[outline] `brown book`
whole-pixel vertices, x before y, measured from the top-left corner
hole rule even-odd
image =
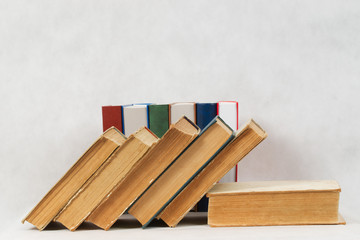
[[[159,139],[146,127],[143,127],[135,133],[129,136],[125,143],[114,152],[108,159],[94,174],[80,190],[76,194],[56,217],[54,220],[61,223],[70,230],[73,231],[83,222],[106,196],[112,192],[115,188],[127,175],[145,154]]]
[[[248,226],[289,225],[331,224],[345,224],[344,220],[338,213],[340,187],[336,181],[267,181],[261,182],[225,183],[216,185],[211,189],[207,195],[209,199],[208,224],[213,227]]]
[[[168,226],[175,227],[198,201],[228,172],[244,157],[262,141],[266,138],[267,135],[252,119],[237,133],[235,138],[196,176],[162,212],[158,217],[162,219]]]
[[[102,202],[89,216],[87,220],[106,230],[108,230],[126,210],[150,185],[175,159],[195,138],[199,133],[199,128],[186,117],[183,117],[173,125],[170,126],[170,128],[155,146],[149,150],[147,154],[141,159],[141,161],[116,188],[112,193],[105,198]]]
[[[132,215],[139,220],[143,227],[146,227],[176,196],[196,175],[202,168],[206,166],[221,149],[233,138],[233,130],[225,124],[221,118],[216,117],[208,126],[177,158],[169,168],[158,178],[132,206],[128,211]]]
[[[22,222],[27,221],[35,226],[40,230],[43,230],[65,206],[74,195],[93,174],[119,146],[125,142],[126,138],[120,131],[113,127],[102,134],[95,142],[77,161],[57,183],[52,188],[35,207],[25,218]]]

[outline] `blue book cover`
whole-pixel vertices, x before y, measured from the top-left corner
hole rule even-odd
[[[196,106],[196,124],[201,128],[199,129],[204,129],[217,115],[217,103],[197,103]]]
[[[235,134],[234,132],[220,117],[216,116],[200,133],[190,145],[183,151],[171,165],[169,165],[167,169],[169,169],[186,150],[192,146],[202,135],[209,127],[218,121],[220,121],[226,125],[232,132],[231,136],[230,136],[224,144],[195,172],[182,186],[181,188],[177,190],[175,194],[161,207],[151,219],[142,226],[142,228],[146,228],[151,222],[154,219],[162,212],[165,208],[193,179],[209,164],[222,149],[224,149],[227,144],[234,138]],[[161,175],[151,184],[153,185],[156,181],[158,179],[162,176]],[[165,169],[165,171],[163,173],[167,171]]]
[[[217,116],[217,103],[197,103],[196,106],[196,124],[202,129],[206,127],[212,119]],[[199,212],[207,212],[208,210],[208,198],[205,196],[198,202],[196,210]]]

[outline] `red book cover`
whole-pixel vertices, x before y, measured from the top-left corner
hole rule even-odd
[[[105,131],[109,128],[113,126],[115,127],[122,132],[123,132],[122,123],[122,106],[103,106],[102,109],[103,127],[103,131]]]

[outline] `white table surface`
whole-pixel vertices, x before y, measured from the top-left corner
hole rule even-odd
[[[43,231],[39,231],[29,223],[22,225],[20,221],[12,225],[2,232],[0,239],[99,239],[103,238],[110,239],[205,239],[295,239],[342,239],[360,239],[360,224],[350,213],[342,214],[347,221],[347,225],[322,225],[300,226],[277,226],[255,227],[210,228],[207,224],[206,213],[189,213],[176,228],[169,228],[162,222],[154,222],[147,229],[142,229],[139,222],[128,215],[119,219],[109,231],[105,231],[98,228],[90,223],[84,223],[74,233],[68,230],[60,224],[56,223],[49,226]]]

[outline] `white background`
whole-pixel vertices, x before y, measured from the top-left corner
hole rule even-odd
[[[277,1],[105,1],[10,1],[0,1],[0,131],[1,135],[0,154],[1,164],[0,187],[0,221],[3,239],[24,237],[45,238],[66,237],[112,236],[118,239],[122,236],[159,238],[159,233],[170,238],[188,238],[192,237],[263,238],[314,237],[318,239],[356,239],[360,234],[359,188],[360,182],[359,126],[360,78],[360,1],[325,0]],[[21,225],[20,221],[102,132],[101,106],[142,102],[166,102],[185,101],[212,102],[221,100],[238,100],[240,105],[240,123],[252,117],[268,132],[269,137],[239,164],[240,180],[335,179],[342,187],[340,209],[348,223],[344,226],[241,228],[210,228],[206,226],[180,226],[174,229],[158,227],[147,230],[118,228],[113,231],[90,230],[71,233],[66,230],[38,232],[29,224]]]

